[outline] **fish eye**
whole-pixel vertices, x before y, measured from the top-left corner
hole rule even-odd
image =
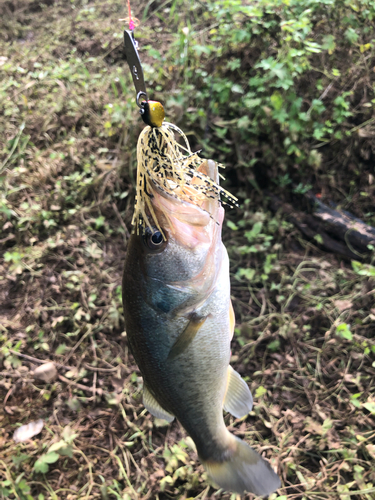
[[[164,239],[163,235],[160,231],[156,229],[155,229],[152,233],[150,229],[146,230],[145,238],[145,242],[147,245],[149,249],[154,250],[160,249],[164,247],[166,242]]]
[[[163,236],[160,231],[157,231],[151,235],[151,242],[155,245],[160,245],[164,239]]]

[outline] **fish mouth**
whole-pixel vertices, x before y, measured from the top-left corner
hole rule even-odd
[[[199,156],[199,152],[192,152],[187,138],[183,132],[173,124],[164,122],[161,127],[156,128],[146,127],[140,134],[137,145],[137,163],[136,202],[132,221],[136,234],[144,234],[146,226],[151,230],[155,228],[162,233],[165,241],[167,234],[176,236],[180,241],[189,246],[194,246],[208,241],[212,236],[207,228],[211,225],[210,219],[220,226],[223,219],[223,211],[221,207],[221,195],[226,199],[225,203],[231,206],[237,206],[237,199],[227,191],[219,185],[218,164],[211,160],[202,160]],[[182,140],[177,142],[175,136],[176,132]],[[190,225],[190,230],[180,225],[182,224]],[[159,216],[165,226],[163,230]]]
[[[220,237],[222,224],[224,217],[224,211],[218,198],[202,192],[201,188],[208,178],[218,185],[219,177],[217,164],[211,160],[204,160],[197,169],[198,175],[182,186],[170,180],[166,181],[168,189],[162,189],[156,185],[149,182],[149,187],[152,206],[161,229],[180,244],[192,249],[200,245],[206,245],[210,246]],[[198,177],[202,173],[205,177]]]
[[[194,262],[193,254],[202,256],[202,265],[196,273],[190,277],[188,281],[177,281],[169,282],[167,286],[179,292],[183,292],[193,298],[182,305],[175,313],[181,316],[185,316],[200,309],[206,302],[214,289],[215,284],[221,268],[223,247],[221,240],[221,230],[224,217],[224,210],[218,197],[210,196],[202,196],[202,190],[194,188],[197,183],[207,181],[207,177],[217,185],[218,181],[218,166],[214,161],[205,159],[197,169],[198,174],[204,174],[204,178],[195,177],[182,187],[174,183],[170,184],[170,191],[159,189],[156,185],[151,188],[151,203],[161,229],[165,234],[167,240],[190,251]],[[189,266],[189,257],[184,265]]]

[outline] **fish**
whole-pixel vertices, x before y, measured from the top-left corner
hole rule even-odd
[[[260,496],[268,495],[280,487],[280,480],[267,461],[245,442],[228,431],[223,418],[223,409],[237,418],[245,417],[252,409],[253,399],[248,385],[230,365],[231,349],[230,345],[234,330],[235,318],[230,296],[229,258],[221,237],[224,212],[220,195],[231,197],[219,185],[218,164],[212,160],[204,160],[191,153],[189,145],[182,151],[172,137],[177,128],[164,123],[162,127],[155,129],[147,127],[139,138],[137,150],[138,162],[137,194],[134,222],[135,227],[128,244],[123,277],[122,291],[126,333],[130,349],[143,377],[143,404],[153,416],[172,422],[176,418],[194,441],[198,456],[212,481],[224,490],[239,493],[250,492]]]

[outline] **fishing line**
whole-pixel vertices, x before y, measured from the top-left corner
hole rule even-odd
[[[135,29],[135,25],[133,20],[132,18],[131,11],[130,0],[127,0],[128,6],[128,12],[129,26],[129,30],[132,31]]]

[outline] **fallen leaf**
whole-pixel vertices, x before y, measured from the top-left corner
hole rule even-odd
[[[305,418],[305,430],[313,434],[319,435],[323,435],[324,433],[323,426],[319,423],[315,421],[310,417]]]
[[[55,380],[56,380],[58,373],[54,363],[52,362],[48,362],[38,367],[34,370],[33,375],[35,378],[45,381],[43,382],[49,383]]]
[[[43,420],[39,419],[38,421],[33,421],[28,424],[23,425],[16,430],[13,435],[13,440],[17,443],[26,441],[30,439],[34,436],[40,433],[43,428],[44,424]]]
[[[353,305],[353,303],[349,300],[335,300],[334,303],[336,308],[339,309],[340,312],[346,310],[346,309],[350,309]]]
[[[122,392],[123,389],[125,384],[126,378],[120,378],[114,377],[111,379],[111,383],[115,390],[115,392]]]
[[[375,415],[375,402],[371,401],[368,402],[363,404],[363,407],[367,410],[372,414]]]
[[[154,418],[153,420],[153,424],[156,428],[165,427],[169,425],[169,422],[167,420],[159,418]]]
[[[367,450],[370,455],[375,459],[375,445],[371,444],[367,444],[366,447]]]

